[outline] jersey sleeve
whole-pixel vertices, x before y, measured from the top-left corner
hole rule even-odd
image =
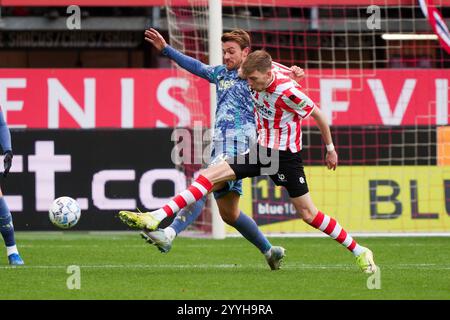
[[[289,109],[289,111],[293,111],[297,114],[304,119],[311,115],[312,112],[316,106],[314,102],[305,94],[301,91],[300,91],[298,87],[293,87],[286,90],[281,97],[285,109]]]
[[[301,85],[295,80],[291,78],[292,74],[292,70],[288,67],[284,65],[274,61],[272,61],[272,70],[274,70],[288,77],[293,81],[294,81],[299,88],[301,88]]]
[[[272,61],[272,69],[273,69],[287,76],[289,76],[291,72],[290,68],[284,65],[274,61]]]
[[[213,66],[207,65],[198,60],[197,60],[182,53],[170,46],[166,46],[163,50],[162,53],[169,58],[174,61],[181,67],[186,70],[198,76],[207,80],[212,83],[215,83],[216,79],[216,72],[217,66]]]
[[[217,65],[219,66],[207,66],[209,67],[208,72],[209,81],[212,83],[213,83],[217,84],[218,80],[217,78],[221,70],[225,69],[226,68],[222,65]]]

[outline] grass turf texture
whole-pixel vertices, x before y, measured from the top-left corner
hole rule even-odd
[[[26,267],[9,267],[4,256],[0,264],[0,299],[221,299],[259,299],[450,299],[450,263],[447,256],[450,251],[450,238],[430,237],[386,238],[358,238],[359,242],[373,250],[376,262],[381,268],[381,289],[369,290],[366,285],[368,277],[357,269],[353,255],[333,240],[326,238],[270,238],[273,245],[283,245],[287,250],[287,256],[281,270],[271,271],[259,251],[242,238],[230,238],[223,240],[177,238],[171,252],[163,255],[153,246],[146,244],[137,233],[110,234],[70,232],[60,233],[17,233],[16,237]],[[81,272],[81,290],[69,290],[66,285],[68,265],[79,265]]]

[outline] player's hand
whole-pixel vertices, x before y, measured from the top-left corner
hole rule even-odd
[[[165,40],[159,32],[152,28],[148,28],[150,29],[145,30],[145,41],[150,42],[157,50],[162,51],[167,45],[166,41]]]
[[[291,72],[291,78],[297,82],[303,79],[305,75],[305,73],[303,69],[295,65],[294,65],[290,68]]]
[[[6,151],[4,155],[4,169],[3,176],[5,179],[8,174],[12,165],[13,154],[12,151]]]
[[[332,151],[327,151],[326,158],[326,164],[329,170],[336,170],[337,165],[338,161],[338,157],[336,151],[334,150]]]

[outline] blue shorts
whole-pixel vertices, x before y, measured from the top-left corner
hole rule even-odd
[[[218,199],[230,192],[235,192],[241,196],[243,195],[242,186],[242,180],[234,180],[226,182],[226,186],[223,188],[214,192],[214,195],[215,199]],[[211,165],[217,163],[221,160],[225,160],[229,158],[231,158],[237,155],[237,150],[227,151],[229,152],[220,153],[219,155],[215,155],[215,149],[213,149],[212,152],[212,156]]]
[[[215,199],[218,199],[230,192],[235,192],[241,196],[243,195],[242,186],[242,180],[232,180],[234,181],[230,181],[226,182],[226,186],[223,188],[214,192],[214,195]]]

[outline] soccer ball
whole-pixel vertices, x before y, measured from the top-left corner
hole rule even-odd
[[[56,226],[63,229],[67,229],[71,228],[77,224],[80,218],[81,212],[80,206],[77,201],[72,198],[65,196],[58,198],[54,200],[49,211],[49,217],[51,222]]]

